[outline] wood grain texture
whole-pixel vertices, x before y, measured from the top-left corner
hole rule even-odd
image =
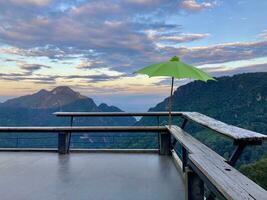
[[[230,125],[227,124],[207,116],[200,113],[194,112],[182,112],[182,116],[205,127],[210,129],[227,137],[231,138],[235,140],[242,140],[249,141],[262,140],[267,139],[267,136],[256,132]]]
[[[224,158],[219,155],[208,147],[197,140],[177,126],[172,126],[170,129],[167,127],[172,135],[188,150],[189,154],[189,164],[192,163],[199,169],[217,189],[220,193],[224,195],[227,199],[244,200],[250,199],[257,200],[267,200],[267,191],[266,191],[251,180],[242,174],[237,170],[229,165]]]

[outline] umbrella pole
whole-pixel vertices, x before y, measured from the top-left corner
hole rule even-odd
[[[173,89],[174,81],[174,77],[172,77],[171,90],[169,101],[169,128],[171,128],[172,120],[171,112],[172,108],[172,103]]]

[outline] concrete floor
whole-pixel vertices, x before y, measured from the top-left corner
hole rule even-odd
[[[184,184],[182,178],[176,169],[173,162],[169,156],[160,156],[157,154],[137,154],[115,153],[73,153],[69,155],[58,155],[57,153],[29,152],[0,152],[0,199],[3,200],[151,200],[184,200]]]

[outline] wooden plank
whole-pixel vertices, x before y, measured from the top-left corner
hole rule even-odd
[[[181,143],[183,147],[185,147],[188,152],[191,153],[202,153],[207,147],[188,134],[179,127],[177,126],[171,126],[171,128],[168,127],[170,126],[166,126],[170,132],[179,143]]]
[[[235,200],[267,200],[267,192],[261,188],[259,192],[259,186],[247,178],[243,177],[243,181],[242,186],[238,179],[234,179],[238,176],[245,176],[240,173],[236,174],[233,178],[231,174],[227,172],[234,170],[231,166],[226,164],[226,168],[225,169],[217,159],[212,161],[213,160],[207,159],[208,155],[200,154],[190,154],[189,159],[211,182],[223,195],[226,199]],[[245,185],[247,187],[241,187]]]
[[[249,141],[262,140],[267,139],[267,135],[262,134],[252,131],[248,130],[224,123],[222,122],[197,112],[182,112],[182,116],[205,127],[210,129],[220,134],[222,134],[227,137],[229,137],[235,140],[244,140]]]
[[[168,112],[55,112],[53,114],[59,117],[72,117],[70,116],[77,117],[112,117],[131,116],[168,116]],[[182,115],[181,112],[172,112],[172,116],[180,116]]]
[[[245,190],[247,192],[245,194],[256,199],[267,199],[267,192],[251,180],[242,174],[237,170],[229,165],[224,158],[219,155],[215,152],[194,138],[177,126],[173,126],[169,129],[167,125],[170,132],[189,152],[189,158],[190,162],[193,162],[196,167],[201,170],[201,172],[207,176],[210,181],[215,185],[218,190],[223,190],[223,192],[227,192],[229,186],[233,188],[239,187],[237,191],[242,193],[243,195]],[[222,177],[226,177],[223,181],[227,180],[227,183],[219,182],[222,180],[216,180]],[[213,170],[218,172],[213,174],[212,170],[210,175],[209,173],[211,169],[207,169],[209,166]],[[217,181],[216,184],[213,182]],[[228,190],[231,192],[233,190]],[[220,186],[221,188],[217,188]],[[233,194],[229,194],[230,196]]]
[[[62,132],[152,132],[165,131],[168,129],[164,126],[77,126],[73,127],[69,126],[64,126],[66,127],[0,127],[0,133],[15,132],[52,132],[57,132],[55,133]]]

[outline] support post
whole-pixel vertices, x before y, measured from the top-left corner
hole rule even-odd
[[[204,182],[200,179],[198,175],[188,167],[186,167],[185,180],[186,187],[185,190],[185,199],[188,200],[203,200],[204,198]]]
[[[240,157],[245,147],[251,145],[260,145],[262,144],[262,140],[245,141],[239,140],[234,140],[234,145],[236,145],[235,149],[231,155],[228,161],[228,164],[232,165],[230,166],[235,166],[235,165],[237,161]]]
[[[158,149],[160,149],[160,132],[158,132],[157,135]],[[159,128],[160,121],[159,120],[159,116],[157,116],[157,125]]]
[[[69,133],[65,132],[60,132],[58,135],[58,153],[61,154],[67,154],[68,152],[68,143]]]
[[[68,142],[67,153],[71,152],[70,151],[71,137],[72,133],[70,132],[68,135]],[[70,123],[71,128],[73,125],[73,116],[71,116]]]
[[[160,135],[160,145],[159,154],[162,155],[170,155],[171,153],[171,137],[170,133],[166,132],[161,132]]]
[[[242,144],[238,144],[240,145],[237,145],[234,151],[230,157],[228,163],[232,166],[234,166],[236,163],[238,159],[242,153],[246,145]]]
[[[184,149],[186,148],[182,146],[182,168],[183,172],[185,172],[187,164],[187,160],[188,154],[187,156],[188,153],[186,149]]]

